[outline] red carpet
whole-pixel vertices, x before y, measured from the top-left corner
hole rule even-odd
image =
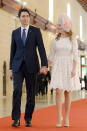
[[[72,102],[70,115],[70,127],[68,128],[66,127],[56,128],[57,116],[56,106],[52,106],[47,108],[45,108],[38,110],[35,111],[33,116],[32,123],[33,126],[31,127],[25,127],[24,116],[24,114],[22,114],[21,119],[21,126],[17,128],[15,128],[11,127],[11,123],[12,123],[11,117],[7,117],[3,118],[0,119],[0,131],[15,131],[13,130],[18,131],[87,131],[87,99],[82,99],[84,100],[80,100],[78,101]],[[63,115],[64,113],[64,104],[63,106]]]

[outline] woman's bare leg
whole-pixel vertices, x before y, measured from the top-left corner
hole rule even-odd
[[[71,92],[69,92],[65,91],[64,93],[65,97],[65,125],[69,125],[69,115],[71,102]]]
[[[58,123],[61,124],[62,120],[62,97],[63,91],[62,91],[58,89],[56,89],[56,103],[58,115]]]

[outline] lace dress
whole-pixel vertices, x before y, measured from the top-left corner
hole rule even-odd
[[[50,88],[53,89],[51,88],[55,89],[58,88],[62,90],[70,91],[79,90],[81,89],[79,79],[78,73],[76,73],[76,75],[72,78],[71,79],[71,74],[73,66],[73,60],[78,61],[78,46],[76,38],[75,40],[74,38],[71,42],[69,38],[70,37],[64,37],[66,38],[61,37],[59,40],[55,40],[55,38],[53,38],[50,52],[48,59],[49,60],[53,62],[53,64],[51,76]]]

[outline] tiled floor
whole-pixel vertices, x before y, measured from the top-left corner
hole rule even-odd
[[[57,104],[55,102],[55,91],[54,91],[52,96],[50,91],[48,91],[48,94],[43,96],[39,95],[41,96],[36,96],[36,104],[35,108],[37,109],[49,106]],[[0,97],[0,118],[7,116],[10,116],[11,115],[12,105],[12,97],[10,96],[6,97]],[[75,92],[72,93],[72,100],[76,100],[86,98],[87,96],[87,91],[83,90]],[[21,109],[23,113],[25,110],[26,96],[25,92],[22,96],[22,104]],[[64,102],[64,98],[63,96],[63,100]]]

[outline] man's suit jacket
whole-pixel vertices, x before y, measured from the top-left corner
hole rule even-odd
[[[41,33],[39,28],[33,27],[34,26],[29,26],[28,34],[27,35],[25,47],[21,38],[21,28],[22,27],[18,28],[12,32],[11,48],[10,57],[10,70],[12,70],[14,72],[18,72],[22,63],[23,59],[24,60],[27,66],[28,72],[31,73],[36,73],[38,72],[40,68],[39,61],[37,53],[37,48],[38,46],[39,55],[40,53],[41,62],[41,66],[48,66],[48,64],[45,50],[43,42]]]

